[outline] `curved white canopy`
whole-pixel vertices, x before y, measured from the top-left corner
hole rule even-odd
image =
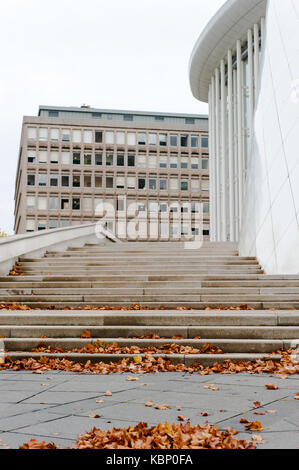
[[[266,15],[267,0],[228,0],[211,20],[206,27],[200,36],[192,52],[189,69],[189,76],[191,89],[194,97],[201,101],[208,102],[208,94],[211,77],[222,59],[226,56],[228,49],[233,47],[238,39],[245,39],[248,30],[255,23],[260,21],[260,18]]]

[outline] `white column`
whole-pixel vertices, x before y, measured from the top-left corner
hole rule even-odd
[[[243,141],[243,82],[241,48],[241,42],[239,39],[237,42],[237,129],[238,129],[237,133],[238,145],[237,143],[238,153],[238,193],[239,207],[238,219],[239,232],[241,228],[242,218],[243,195],[244,185],[243,179],[244,165],[244,157],[243,150],[244,150]],[[239,233],[238,236],[239,239]]]
[[[222,216],[221,211],[221,192],[220,177],[221,173],[220,168],[220,81],[219,70],[218,67],[215,71],[215,128],[216,142],[215,153],[216,175],[216,190],[217,200],[216,204],[217,208],[217,223],[216,225],[217,229],[216,233],[217,241],[221,241],[221,220]]]
[[[235,241],[239,240],[238,239],[239,227],[239,200],[238,167],[238,133],[237,110],[237,71],[235,68],[233,71],[233,105],[234,127],[234,169],[233,167],[234,175],[234,194],[235,216],[234,222],[235,234]]]
[[[261,19],[261,41],[262,49],[264,44],[265,38],[265,19],[263,16]]]
[[[226,196],[227,192],[226,159],[226,131],[227,109],[227,100],[225,78],[225,65],[224,60],[221,60],[220,70],[221,80],[221,190],[221,215],[222,219],[221,236],[221,241],[227,241],[227,200]]]
[[[259,73],[259,54],[260,50],[259,39],[259,28],[258,24],[255,24],[254,27],[254,72],[255,92],[255,101],[256,103],[258,91]]]
[[[230,49],[228,52],[227,64],[228,62],[228,72],[227,74],[228,78],[227,82],[228,96],[228,175],[229,207],[229,229],[230,241],[235,241],[235,212],[234,189],[234,140],[233,117],[233,81],[232,58],[232,52]]]
[[[210,186],[212,189],[213,194],[212,197],[213,203],[212,201],[210,207],[211,215],[211,241],[217,241],[217,215],[216,180],[216,132],[215,121],[216,123],[215,114],[215,78],[213,75],[211,83],[211,113],[209,118],[211,122],[211,134],[209,138],[210,144]]]
[[[248,69],[249,81],[248,85],[249,101],[249,129],[250,139],[252,138],[253,132],[253,128],[254,106],[254,79],[253,56],[253,38],[252,31],[250,28],[248,31]]]
[[[209,190],[210,213],[210,238],[212,242],[213,240],[213,223],[214,203],[214,199],[213,201],[214,193],[214,183],[213,178],[214,174],[212,164],[213,156],[212,133],[213,133],[212,126],[212,86],[210,83],[209,88],[209,95],[208,99],[209,107],[209,152],[210,156],[209,183],[210,192]]]

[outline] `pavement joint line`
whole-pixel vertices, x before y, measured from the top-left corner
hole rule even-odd
[[[30,433],[30,436],[34,437],[38,437],[38,438],[43,437],[50,438],[48,439],[53,439],[53,435],[46,435],[34,434]],[[3,433],[15,434],[19,434],[28,435],[28,433],[21,432],[7,431],[3,431],[0,433],[0,437]],[[71,441],[72,441],[76,442],[76,438],[69,438],[65,437],[55,436],[55,438]]]
[[[29,399],[39,395],[47,391],[47,392],[57,386],[57,384],[51,384],[49,388],[48,386],[46,389],[41,390],[38,392],[17,402],[16,403],[16,404],[20,404],[25,401]],[[61,385],[65,383],[69,381],[67,380],[61,382],[60,386]]]
[[[40,422],[27,425],[23,426],[21,426],[16,428],[10,429],[4,432],[15,432],[19,430],[19,429],[23,429],[29,426],[35,426],[39,424],[45,424],[50,422],[55,421],[72,416],[73,415],[63,415],[65,416],[56,415],[58,416],[52,419],[47,419],[44,421],[38,421]]]

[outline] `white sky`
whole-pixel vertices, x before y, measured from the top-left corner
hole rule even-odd
[[[1,160],[0,187],[0,229],[13,233],[14,207],[14,188],[22,120],[24,115],[37,115],[39,105],[72,106],[90,105],[94,107],[170,112],[207,113],[207,105],[197,101],[191,94],[188,77],[188,65],[191,52],[196,40],[208,21],[225,1],[221,0],[0,0],[0,44],[2,45],[0,83],[0,156]]]

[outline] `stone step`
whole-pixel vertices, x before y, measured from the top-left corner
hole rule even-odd
[[[116,258],[112,259],[97,259],[93,257],[88,258],[60,258],[54,259],[50,258],[46,258],[34,260],[22,260],[20,264],[23,266],[61,266],[78,265],[79,262],[81,266],[108,266],[113,265],[120,266],[131,262],[135,266],[139,265],[148,266],[153,266],[157,265],[160,266],[161,262],[167,261],[167,264],[170,264],[178,266],[182,265],[211,266],[221,266],[219,265],[228,266],[259,266],[258,262],[253,260],[244,260],[237,258],[229,260],[230,259],[213,259],[209,258],[199,259],[193,258],[189,260],[184,257],[180,259],[177,257],[171,258],[165,257],[165,259],[156,259],[152,258],[144,259],[135,258],[132,260],[131,258],[125,259]]]
[[[174,364],[184,364],[189,367],[193,364],[199,363],[205,367],[211,366],[216,363],[221,363],[226,360],[230,360],[234,362],[240,362],[255,361],[269,359],[269,356],[259,353],[226,353],[228,354],[211,355],[207,354],[195,355],[168,355],[162,354],[152,356],[157,359],[160,357],[167,359]],[[37,360],[41,358],[46,357],[54,359],[61,359],[65,358],[71,361],[85,363],[89,361],[93,363],[102,362],[107,363],[114,362],[118,362],[124,359],[128,359],[133,361],[135,355],[121,354],[103,355],[105,354],[90,354],[68,353],[59,354],[41,353],[15,352],[10,352],[5,354],[5,360],[9,357],[12,361],[33,358]],[[271,361],[280,361],[281,357],[280,355],[271,355]],[[141,354],[142,360],[146,356]]]
[[[174,344],[181,346],[189,346],[197,349],[201,349],[207,344],[218,347],[225,353],[269,353],[280,350],[287,350],[293,346],[291,340],[239,340],[203,339],[189,339],[185,340],[159,339],[154,340],[144,339],[100,338],[96,340],[92,339],[73,338],[69,339],[42,338],[11,338],[3,340],[4,349],[10,351],[24,351],[31,352],[33,348],[37,348],[39,346],[55,348],[61,347],[66,350],[87,348],[89,344],[104,343],[111,345],[117,343],[119,347],[153,347],[158,348],[165,345]]]
[[[206,311],[180,311],[176,310],[158,311],[153,310],[141,311],[132,310],[126,311],[87,311],[77,310],[69,311],[61,310],[49,311],[45,310],[41,311],[12,311],[4,310],[0,312],[0,325],[29,325],[38,326],[42,325],[75,326],[123,326],[169,326],[170,322],[178,328],[182,326],[188,327],[193,326],[229,326],[299,326],[299,311],[218,311],[214,310]]]
[[[70,326],[58,325],[54,326],[44,325],[40,326],[28,325],[16,326],[18,325],[0,325],[0,336],[7,338],[39,338],[43,340],[42,336],[53,338],[80,338],[87,330],[90,331],[92,338],[128,338],[136,336],[150,335],[152,333],[156,334],[162,337],[170,337],[180,334],[186,339],[199,336],[207,342],[211,339],[236,339],[240,340],[247,339],[274,340],[287,340],[299,342],[296,338],[299,338],[299,326],[230,326],[193,326],[189,327],[183,326],[158,326],[154,325],[148,326],[125,326],[121,325],[115,326]]]

